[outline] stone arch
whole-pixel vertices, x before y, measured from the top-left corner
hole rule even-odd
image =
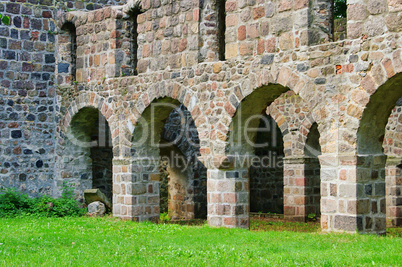
[[[190,113],[195,123],[196,129],[200,138],[200,151],[202,155],[210,153],[209,144],[209,122],[208,118],[205,114],[195,93],[192,93],[191,89],[184,88],[181,84],[161,82],[156,84],[151,87],[142,88],[134,104],[124,111],[125,116],[125,120],[121,122],[121,130],[124,134],[120,136],[122,140],[121,141],[122,148],[121,149],[121,157],[126,158],[130,156],[129,152],[131,146],[131,142],[135,128],[144,111],[154,100],[166,97],[171,99],[184,106]]]
[[[283,93],[289,90],[289,89],[280,85],[269,85],[267,86],[263,86],[255,90],[250,94],[242,98],[242,100],[235,103],[237,109],[232,111],[232,116],[231,125],[229,126],[227,131],[228,137],[226,145],[226,154],[230,155],[234,150],[243,154],[252,153],[254,147],[252,147],[256,137],[256,132],[246,133],[242,133],[246,126],[253,129],[258,128],[258,119],[248,120],[251,116],[263,114],[269,105]],[[228,109],[227,106],[231,105],[228,101],[224,108]],[[232,96],[230,99],[234,102],[235,100]]]
[[[234,86],[233,93],[229,94],[228,101],[224,103],[224,108],[225,114],[221,114],[226,117],[222,119],[221,132],[228,133],[232,121],[240,102],[255,91],[260,89],[260,88],[272,86],[281,86],[291,92],[300,97],[306,104],[305,106],[311,111],[316,110],[318,106],[322,105],[322,96],[323,92],[316,90],[316,86],[310,78],[285,66],[281,67],[275,64],[274,63],[270,69],[263,69],[248,75],[246,79],[239,81],[239,85]],[[220,152],[217,154],[225,154],[224,152]]]
[[[60,195],[60,190],[65,182],[73,184],[75,189],[76,197],[83,202],[83,193],[85,189],[97,188],[101,190],[111,202],[112,198],[112,187],[113,185],[112,174],[113,145],[112,136],[114,126],[113,122],[113,110],[108,103],[105,103],[103,98],[94,93],[85,93],[80,95],[72,101],[62,117],[57,131],[58,143],[56,150],[56,174],[55,181],[56,195]]]
[[[401,213],[402,209],[399,199],[402,197],[398,193],[401,187],[398,177],[401,177],[401,168],[402,158],[400,155],[395,157],[391,156],[388,159],[383,150],[383,144],[386,126],[392,111],[398,101],[402,96],[402,74],[400,73],[390,78],[374,91],[362,113],[357,134],[357,184],[365,190],[358,197],[360,202],[356,214],[362,218],[361,227],[363,231],[371,232],[384,233],[387,223],[394,226],[401,223]]]
[[[267,114],[271,114],[280,128],[282,132],[284,143],[284,182],[284,212],[285,218],[292,220],[299,220],[303,221],[307,219],[309,214],[319,217],[320,213],[320,165],[318,157],[321,153],[320,140],[320,135],[318,129],[318,124],[309,108],[303,99],[292,91],[287,91],[275,100],[267,109]]]
[[[271,115],[281,130],[284,140],[287,144],[284,152],[286,157],[293,156],[301,156],[305,154],[304,147],[311,127],[316,121],[306,102],[298,95],[293,91],[289,90],[276,99],[267,107],[266,112],[267,114]]]
[[[382,143],[386,125],[388,121],[388,118],[397,101],[402,95],[401,85],[402,81],[402,75],[401,73],[389,79],[375,90],[376,91],[372,94],[368,103],[363,111],[357,133],[357,152],[360,154],[379,154],[383,153]],[[372,127],[372,125],[376,125],[376,127]]]
[[[211,200],[208,205],[208,220],[211,225],[231,227],[240,227],[247,228],[249,224],[250,198],[249,192],[251,184],[249,183],[255,181],[249,178],[250,174],[249,167],[254,164],[254,159],[255,143],[257,136],[257,130],[264,115],[265,117],[267,107],[283,93],[290,89],[279,84],[271,84],[259,88],[247,93],[239,87],[234,88],[234,94],[229,96],[229,101],[223,105],[231,119],[227,120],[229,125],[223,125],[222,122],[216,126],[216,136],[227,136],[220,142],[223,143],[224,152],[220,155],[214,155],[213,163],[209,163],[210,168],[208,171],[208,193]],[[271,129],[273,134],[278,131]],[[252,131],[245,130],[252,129]]]
[[[128,158],[127,163],[131,172],[131,177],[122,184],[116,187],[120,194],[132,198],[129,206],[127,202],[116,202],[120,207],[120,214],[114,214],[120,216],[128,216],[138,221],[147,220],[159,220],[160,204],[160,183],[163,182],[160,170],[160,157],[163,153],[172,152],[179,156],[183,153],[184,147],[170,142],[172,140],[165,140],[168,144],[162,141],[162,135],[167,122],[173,112],[177,112],[179,107],[186,110],[187,114],[194,119],[193,127],[198,131],[197,121],[201,111],[197,104],[198,100],[187,91],[175,85],[167,85],[167,88],[155,86],[141,93],[135,104],[132,108],[126,126],[126,138],[130,138],[130,148],[125,151],[130,153],[123,155]],[[181,209],[181,213],[176,211],[171,213],[174,219],[183,219],[202,218],[202,210],[206,210],[206,205],[198,202],[206,202],[206,190],[201,189],[206,186],[206,171],[205,169],[204,181],[195,170],[194,165],[202,164],[198,160],[199,153],[190,160],[187,158],[183,160],[192,168],[187,168],[182,171],[171,164],[171,158],[167,159],[169,163],[167,167],[169,183],[167,187],[172,188],[175,182],[174,189],[181,187],[187,187],[183,190],[173,190],[176,195],[169,199],[169,203],[173,203],[171,207],[175,206]],[[143,202],[138,202],[137,199],[143,199]],[[168,139],[169,135],[163,135]],[[187,180],[183,176],[187,176]]]
[[[62,114],[60,129],[61,132],[65,131],[70,125],[72,118],[76,115],[79,110],[85,107],[92,107],[98,109],[102,115],[106,118],[107,121],[110,126],[112,133],[116,131],[117,129],[115,118],[114,110],[111,104],[104,98],[100,96],[94,92],[86,92],[79,95],[71,101],[67,107],[65,114]],[[118,141],[115,138],[114,141]],[[115,142],[114,145],[118,145]]]
[[[109,160],[107,164],[111,164],[113,153],[113,149],[116,149],[118,140],[117,133],[117,128],[113,109],[110,104],[106,102],[104,98],[93,92],[85,92],[74,98],[60,116],[59,125],[57,128],[56,135],[58,140],[56,148],[56,162],[55,167],[56,171],[55,184],[55,190],[54,194],[58,197],[61,193],[61,190],[63,183],[67,177],[72,177],[71,173],[66,173],[66,166],[74,159],[68,160],[64,157],[66,152],[65,149],[70,145],[75,145],[68,140],[71,135],[71,129],[74,117],[79,116],[80,111],[85,110],[92,109],[92,114],[88,118],[92,118],[98,116],[104,120],[100,120],[102,125],[100,129],[104,129],[106,134],[105,139],[99,140],[103,144],[109,148],[108,156]],[[86,176],[82,179],[77,179],[69,181],[77,184],[76,193],[76,197],[82,200],[84,189],[92,188],[92,177]],[[111,200],[111,189],[109,185],[106,194]],[[93,165],[87,165],[88,170],[95,171],[95,166],[92,170]],[[99,151],[98,153],[93,150],[91,154],[104,154]],[[86,152],[88,157],[90,157],[90,147]],[[109,167],[108,175],[111,175],[112,167]],[[81,120],[86,121],[83,116]],[[88,126],[96,127],[92,124]],[[108,142],[109,138],[111,138],[111,142]],[[97,147],[102,147],[98,145]]]

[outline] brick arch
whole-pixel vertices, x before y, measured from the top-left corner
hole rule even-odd
[[[193,91],[185,88],[181,85],[177,83],[168,84],[164,83],[160,83],[149,88],[144,88],[139,95],[134,105],[124,111],[126,119],[121,122],[121,127],[124,137],[123,144],[126,148],[122,150],[128,152],[127,146],[131,146],[134,131],[137,124],[143,113],[150,105],[154,100],[161,99],[166,97],[177,101],[184,106],[190,113],[194,121],[199,137],[201,143],[207,143],[210,141],[206,138],[209,136],[208,132],[208,118],[202,109],[199,104],[200,102]],[[207,144],[205,147],[200,149],[201,154],[208,153]],[[127,156],[126,153],[122,156]]]
[[[92,107],[98,109],[105,118],[110,128],[112,139],[112,146],[116,148],[118,139],[116,138],[118,134],[118,126],[115,119],[114,109],[112,108],[111,104],[105,102],[105,99],[94,92],[86,92],[81,94],[72,101],[71,102],[68,107],[60,122],[61,123],[60,132],[66,133],[74,116],[83,108],[88,107]]]
[[[280,85],[288,89],[301,97],[309,107],[311,109],[318,104],[316,95],[311,95],[306,91],[314,91],[315,85],[310,78],[285,66],[278,71],[274,65],[271,69],[264,69],[251,74],[239,82],[240,86],[236,86],[234,92],[229,95],[227,99],[234,99],[235,104],[240,103],[245,98],[261,87],[273,85]],[[233,103],[227,102],[225,105],[225,110],[232,118],[237,107]]]
[[[353,129],[357,132],[364,112],[372,98],[373,95],[377,92],[379,88],[387,84],[389,80],[395,79],[395,76],[399,76],[402,71],[402,50],[400,49],[394,52],[391,57],[378,60],[372,62],[373,67],[366,74],[361,80],[359,86],[350,91],[350,92],[346,99],[350,100],[346,107],[347,116],[353,119],[357,126]]]
[[[257,90],[262,87],[277,86],[281,86],[288,89],[293,94],[299,96],[304,102],[306,107],[312,111],[323,105],[322,96],[323,93],[315,89],[316,86],[310,77],[300,73],[285,66],[278,68],[274,63],[270,69],[263,69],[250,74],[238,82],[238,85],[234,85],[234,90],[228,95],[227,100],[224,104],[224,114],[221,115],[226,117],[221,122],[224,134],[228,133],[233,118],[241,102],[247,97]]]

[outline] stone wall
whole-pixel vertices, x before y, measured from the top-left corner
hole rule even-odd
[[[23,1],[0,1],[0,14],[10,17],[10,26],[0,22],[0,93],[1,97],[0,112],[0,184],[5,187],[15,187],[32,195],[39,194],[52,194],[53,186],[54,151],[55,140],[54,135],[56,124],[54,111],[57,107],[55,101],[56,87],[54,78],[55,70],[55,24],[54,1],[37,1],[33,4]]]
[[[99,9],[108,6],[121,5],[126,4],[127,0],[67,0],[65,1],[60,1],[60,7],[65,9],[68,11],[80,10],[84,10],[89,11]]]
[[[354,1],[348,5],[347,12],[347,16],[348,20],[347,25],[347,35],[349,39],[358,38],[363,36],[370,37],[379,36],[385,33],[394,32],[400,32],[402,28],[402,17],[400,11],[402,10],[402,6],[399,1],[391,0],[368,0],[366,1]]]

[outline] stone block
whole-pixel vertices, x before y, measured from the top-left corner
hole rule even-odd
[[[84,198],[86,203],[89,204],[93,202],[99,202],[99,201],[105,204],[107,208],[111,210],[112,209],[112,205],[109,199],[98,189],[86,189],[84,192]]]
[[[363,230],[363,222],[362,217],[358,216],[349,216],[341,215],[337,215],[335,216],[334,225],[335,223],[334,228],[337,229],[345,231],[355,232],[357,230]]]

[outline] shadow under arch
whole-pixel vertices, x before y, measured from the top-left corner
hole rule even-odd
[[[206,167],[197,159],[200,155],[199,139],[196,126],[190,112],[179,101],[169,97],[156,98],[146,107],[136,125],[133,132],[131,152],[131,161],[132,175],[131,192],[126,192],[133,196],[134,201],[131,215],[134,220],[142,221],[146,220],[159,221],[161,207],[169,206],[167,212],[172,219],[177,220],[201,219],[206,218]],[[163,187],[169,187],[169,194],[162,194]]]
[[[58,150],[57,169],[59,170],[56,175],[57,188],[62,188],[64,182],[74,185],[75,195],[77,199],[83,202],[83,193],[85,189],[97,188],[104,193],[110,203],[113,195],[112,188],[113,186],[112,169],[113,149],[111,137],[111,132],[107,120],[97,108],[91,106],[87,106],[78,110],[71,119],[69,126],[65,132],[60,132],[60,139]]]
[[[304,150],[305,164],[304,170],[305,180],[305,184],[304,193],[306,197],[305,208],[306,209],[305,214],[308,218],[313,219],[319,218],[321,214],[321,210],[320,206],[321,202],[321,192],[320,194],[321,181],[320,177],[321,169],[320,163],[318,158],[321,154],[321,147],[319,141],[320,135],[317,122],[314,122],[311,126],[309,130],[305,144]]]
[[[398,182],[398,176],[401,178],[400,164],[402,163],[402,156],[389,158],[384,154],[382,146],[387,122],[392,110],[395,106],[397,102],[402,96],[402,73],[399,73],[380,86],[377,90],[370,98],[370,100],[363,112],[357,134],[357,197],[357,215],[360,222],[359,227],[362,232],[366,232],[385,233],[388,220],[392,226],[401,221],[402,215],[401,196],[397,192],[401,189],[402,185]],[[386,171],[392,173],[394,175],[386,175]]]
[[[242,100],[236,108],[237,108],[229,127],[228,138],[227,144],[225,150],[227,155],[238,153],[242,154],[253,153],[254,149],[254,145],[257,137],[257,130],[260,123],[261,116],[265,113],[267,107],[277,98],[283,93],[289,91],[289,88],[283,86],[278,84],[270,84],[256,89]]]

